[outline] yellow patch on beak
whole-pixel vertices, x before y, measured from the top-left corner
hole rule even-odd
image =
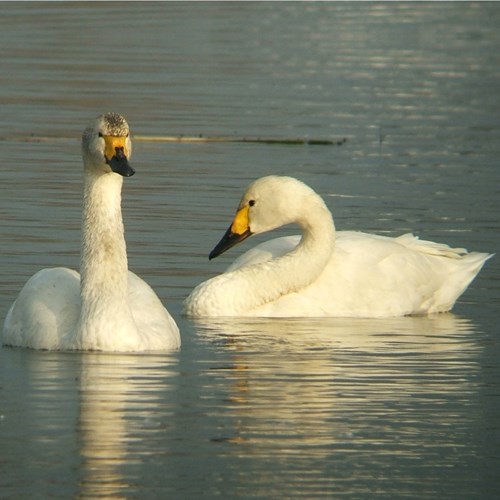
[[[238,210],[234,218],[233,222],[231,226],[231,231],[236,234],[242,234],[249,230],[249,206],[247,205],[242,208]]]
[[[105,143],[105,156],[108,161],[110,161],[112,157],[116,155],[116,148],[120,148],[123,149],[125,156],[128,157],[128,151],[126,145],[126,136],[121,137],[117,136],[103,136]]]

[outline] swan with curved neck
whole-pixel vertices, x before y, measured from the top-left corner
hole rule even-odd
[[[490,255],[482,253],[471,253],[433,242],[422,241],[410,234],[392,238],[352,231],[336,232],[331,214],[323,201],[311,188],[291,177],[269,176],[255,181],[248,186],[242,198],[232,224],[208,257],[212,259],[252,235],[269,231],[281,226],[294,223],[300,227],[303,235],[275,239],[257,246],[236,260],[226,272],[198,285],[185,301],[184,312],[191,317],[253,316],[272,317],[387,317],[448,311],[474,278]]]
[[[42,269],[28,281],[11,307],[4,323],[3,342],[6,345],[55,350],[153,351],[177,349],[180,345],[180,337],[177,325],[151,288],[142,280],[128,269],[127,256],[121,208],[121,194],[123,178],[132,176],[135,172],[128,162],[132,149],[128,124],[122,116],[115,113],[108,113],[97,118],[92,126],[84,131],[82,141],[84,176],[80,274],[67,268]]]

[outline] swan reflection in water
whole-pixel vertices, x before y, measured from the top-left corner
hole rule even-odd
[[[333,458],[332,453],[350,450],[363,444],[373,451],[371,457],[374,461],[378,452],[384,461],[395,453],[418,459],[452,445],[458,434],[468,432],[476,415],[463,407],[463,400],[476,390],[475,381],[479,369],[478,354],[481,350],[476,337],[475,327],[469,320],[448,313],[431,316],[378,319],[293,319],[197,320],[194,326],[201,341],[226,354],[226,364],[215,370],[213,377],[227,377],[227,411],[237,416],[235,429],[217,438],[235,443],[244,443],[256,453],[272,456],[279,448],[283,453],[280,459],[292,461],[298,452],[304,460]],[[454,428],[454,437],[442,430]],[[421,422],[427,422],[424,433]]]
[[[401,480],[419,478],[431,467],[452,469],[464,461],[464,447],[479,425],[477,412],[470,402],[476,392],[481,349],[473,323],[450,313],[432,317],[414,317],[385,320],[330,319],[326,320],[215,320],[194,322],[195,335],[177,358],[168,356],[83,354],[80,387],[79,437],[82,466],[81,497],[115,496],[125,492],[145,492],[152,484],[177,491],[179,478],[191,479],[186,491],[216,492],[223,483],[226,492],[252,491],[263,496],[279,483],[281,495],[317,495],[328,481],[349,480],[349,489],[361,493],[373,485],[367,471],[382,478],[396,470]]]
[[[390,343],[409,347],[414,344],[420,345],[423,353],[463,346],[462,342],[471,332],[475,331],[475,327],[469,319],[450,313],[441,314],[374,319],[356,318],[237,318],[205,318],[193,320],[198,335],[203,341],[225,340],[232,344],[247,344],[260,347],[272,357],[273,353],[267,349],[273,345],[283,345],[292,351],[301,350],[315,350],[324,347],[340,349],[367,350],[371,349],[386,351]]]
[[[157,436],[164,434],[165,416],[170,410],[165,408],[164,401],[172,389],[171,378],[177,374],[174,358],[167,356],[138,354],[134,355],[105,354],[100,353],[87,353],[82,355],[82,368],[80,382],[80,407],[78,429],[82,462],[82,475],[80,496],[84,498],[97,497],[110,497],[117,498],[140,480],[127,472],[124,467],[139,466],[149,452],[141,444],[138,448],[136,441],[146,441],[151,432]]]

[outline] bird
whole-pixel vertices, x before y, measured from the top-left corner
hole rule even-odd
[[[82,138],[82,153],[84,169],[80,265],[80,272],[62,267],[41,269],[28,280],[11,306],[4,321],[2,339],[3,345],[47,350],[128,352],[169,351],[178,349],[181,343],[179,330],[175,321],[149,285],[128,269],[126,246],[121,207],[121,194],[123,178],[133,176],[136,170],[129,163],[132,147],[128,122],[119,114],[111,112],[97,117],[90,127],[84,130]]]
[[[270,175],[257,179],[246,188],[231,225],[210,254],[209,259],[214,258],[253,235],[267,232],[288,224],[297,224],[301,230],[301,235],[281,237],[259,244],[234,261],[225,272],[199,284],[184,301],[183,314],[193,318],[238,317],[340,317],[381,318],[429,314],[448,311],[478,273],[490,255],[423,240],[409,233],[396,237],[391,237],[356,231],[336,231],[332,215],[322,198],[311,188],[296,178],[285,176]]]

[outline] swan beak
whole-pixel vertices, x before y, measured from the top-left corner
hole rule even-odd
[[[237,244],[243,241],[253,234],[250,230],[248,217],[249,207],[248,205],[238,210],[238,211],[231,225],[222,238],[209,255],[209,260],[210,260],[220,255]]]
[[[105,143],[105,156],[106,162],[110,167],[112,171],[125,177],[129,177],[134,175],[135,171],[128,162],[127,154],[126,137],[107,136],[103,136]]]

